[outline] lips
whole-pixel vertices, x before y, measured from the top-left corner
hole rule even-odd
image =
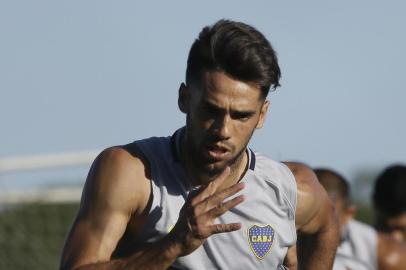
[[[207,145],[206,147],[208,156],[212,159],[216,161],[221,160],[227,157],[230,152],[230,150],[226,147],[218,145]]]

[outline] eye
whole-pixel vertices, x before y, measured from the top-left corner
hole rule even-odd
[[[232,113],[231,117],[234,119],[242,121],[246,121],[252,117],[253,113],[249,112],[235,112],[233,113]]]

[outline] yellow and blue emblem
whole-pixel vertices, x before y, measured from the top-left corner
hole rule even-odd
[[[274,239],[274,230],[271,225],[267,224],[269,225],[262,225],[264,226],[257,225],[253,225],[249,227],[247,231],[248,241],[251,249],[255,256],[260,260],[262,260],[269,252],[273,243]]]

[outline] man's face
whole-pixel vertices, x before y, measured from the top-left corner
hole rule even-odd
[[[386,215],[380,215],[379,222],[379,227],[378,229],[391,234],[395,240],[396,239],[399,242],[406,242],[406,212],[394,217],[383,217]]]
[[[250,139],[255,129],[262,127],[269,103],[260,98],[261,91],[258,86],[233,79],[221,72],[214,71],[212,72],[205,72],[199,86],[190,86],[181,88],[180,95],[180,104],[181,110],[187,114],[186,133],[186,147],[194,167],[200,172],[212,176],[217,174],[224,170],[226,166],[231,166],[236,165],[241,158]]]

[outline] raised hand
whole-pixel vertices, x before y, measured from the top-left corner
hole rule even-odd
[[[218,177],[207,185],[203,186],[195,193],[189,196],[181,210],[180,215],[176,224],[170,234],[170,238],[177,243],[177,245],[180,250],[180,257],[191,253],[201,245],[210,236],[214,234],[236,231],[241,228],[241,223],[217,224],[214,223],[215,219],[244,201],[244,196],[240,195],[228,201],[223,201],[244,189],[244,183],[237,183],[221,191],[217,191],[221,185],[231,172],[228,166]]]

